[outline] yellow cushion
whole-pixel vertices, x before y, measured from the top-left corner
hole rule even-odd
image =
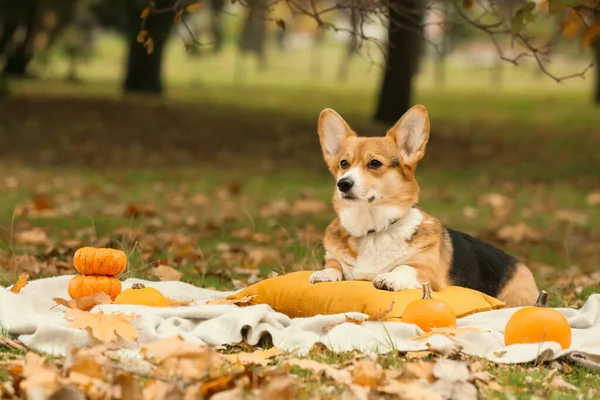
[[[313,271],[299,271],[261,281],[227,298],[232,299],[239,299],[246,296],[257,296],[250,299],[250,304],[268,304],[276,311],[280,312],[292,318],[299,317],[307,317],[322,314],[334,314],[352,312],[360,312],[370,316],[378,314],[389,309],[393,300],[394,304],[391,312],[382,319],[388,321],[399,321],[405,306],[411,302],[421,298],[423,292],[419,289],[408,289],[396,292],[375,289],[372,282],[362,281],[325,282],[314,284],[309,283],[308,279]],[[502,308],[505,304],[501,301],[478,291],[456,286],[450,286],[433,293],[432,297],[446,302],[454,311],[458,318],[478,312]]]

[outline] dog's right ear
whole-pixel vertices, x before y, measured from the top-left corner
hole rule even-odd
[[[349,137],[356,135],[342,117],[332,109],[327,108],[320,113],[318,124],[318,132],[323,153],[325,160],[330,166],[341,148],[343,141]]]

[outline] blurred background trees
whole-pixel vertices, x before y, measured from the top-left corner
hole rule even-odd
[[[106,32],[117,33],[127,45],[122,80],[123,92],[161,95],[164,89],[163,68],[166,47],[172,45],[200,58],[218,54],[229,41],[237,44],[236,80],[243,83],[247,55],[252,55],[259,69],[268,74],[269,64],[267,48],[273,40],[279,52],[271,57],[286,57],[284,52],[304,41],[312,42],[315,55],[307,74],[319,75],[319,48],[323,41],[344,41],[347,50],[339,61],[338,78],[343,85],[350,64],[358,57],[365,57],[381,68],[381,79],[374,119],[387,123],[395,121],[412,105],[413,81],[423,57],[434,59],[434,81],[442,88],[446,82],[445,71],[446,60],[455,51],[464,52],[469,63],[489,62],[491,84],[501,85],[503,68],[509,64],[530,63],[537,67],[535,74],[558,81],[582,75],[588,69],[578,70],[576,66],[564,76],[555,75],[549,66],[555,53],[567,57],[589,58],[590,65],[599,61],[598,0],[491,0],[479,2],[472,0],[440,0],[432,2],[417,0],[301,0],[288,2],[260,0],[197,2],[193,0],[19,0],[0,0],[0,53],[3,79],[33,78],[52,62],[51,56],[61,55],[68,60],[67,80],[78,81],[77,66],[92,57],[97,37]],[[596,68],[593,99],[600,104],[600,77]],[[30,68],[35,59],[36,68]]]

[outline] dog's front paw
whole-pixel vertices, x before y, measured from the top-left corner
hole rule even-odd
[[[417,272],[413,267],[407,266],[401,266],[388,273],[377,275],[373,281],[374,286],[378,289],[392,291],[399,291],[405,289],[410,289],[421,288],[421,284],[417,278]]]
[[[343,278],[342,273],[338,270],[334,268],[326,268],[326,269],[318,271],[313,272],[309,278],[309,282],[313,284],[320,282],[330,282],[341,281]]]

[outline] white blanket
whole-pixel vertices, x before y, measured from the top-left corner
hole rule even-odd
[[[367,315],[359,313],[328,315],[291,319],[265,305],[239,307],[231,304],[215,305],[203,305],[207,300],[226,296],[234,292],[221,292],[203,289],[181,282],[149,282],[137,279],[128,279],[123,282],[123,289],[128,288],[134,283],[139,282],[155,287],[167,296],[181,300],[196,299],[195,306],[157,308],[129,305],[98,305],[90,311],[138,313],[140,317],[132,322],[139,330],[139,346],[177,334],[191,342],[215,346],[243,342],[254,345],[267,338],[280,349],[305,353],[318,341],[334,351],[349,351],[357,349],[366,352],[412,351],[431,350],[450,352],[460,350],[464,353],[500,363],[517,363],[553,360],[564,356],[592,368],[600,369],[600,294],[593,294],[581,309],[558,308],[569,320],[573,332],[571,349],[563,351],[558,343],[551,342],[540,345],[523,345],[503,346],[503,329],[508,319],[517,309],[513,308],[479,313],[458,320],[458,326],[479,328],[485,332],[466,332],[455,337],[436,335],[420,340],[412,339],[423,332],[417,326],[396,322],[366,322],[362,324],[342,323],[347,315],[363,320]],[[61,276],[32,281],[18,294],[0,288],[0,328],[13,335],[31,349],[55,355],[64,355],[71,346],[86,346],[92,342],[87,331],[69,327],[69,322],[63,318],[64,306],[57,306],[51,298],[60,297],[68,299],[67,286],[71,276]]]

